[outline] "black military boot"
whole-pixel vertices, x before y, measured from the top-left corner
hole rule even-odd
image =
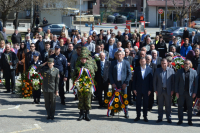
[[[89,110],[86,110],[85,116],[85,120],[88,121],[92,120],[89,118]]]
[[[84,117],[84,115],[83,110],[80,110],[80,114],[78,119],[76,120],[81,121]]]
[[[40,104],[40,98],[37,98],[37,104]]]
[[[34,104],[38,103],[36,102],[36,98],[34,98],[33,104]]]

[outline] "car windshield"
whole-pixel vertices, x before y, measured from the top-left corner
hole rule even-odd
[[[166,31],[171,32],[179,28],[177,27],[169,27],[171,28],[166,28]]]

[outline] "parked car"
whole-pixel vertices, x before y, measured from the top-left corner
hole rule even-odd
[[[61,32],[63,26],[65,26],[66,29],[68,29],[68,35],[71,35],[72,31],[72,30],[76,30],[77,29],[73,29],[67,28],[69,27],[64,24],[47,24],[43,25],[38,26],[41,27],[43,30],[45,34],[49,28],[50,29],[52,34],[55,35],[60,36]],[[38,29],[36,29],[35,28],[34,33],[38,32]],[[78,30],[79,32],[79,34],[81,34],[80,30]]]
[[[175,36],[178,40],[180,43],[182,41],[183,31],[184,31],[184,27],[171,27],[169,28],[168,28],[162,31],[161,32],[162,35],[164,40],[167,42],[169,42],[172,38],[172,36]],[[189,27],[187,28],[189,31],[190,37],[192,35],[192,31],[195,31],[198,36],[199,34],[196,29],[190,28]]]
[[[191,26],[196,29],[200,29],[200,18],[197,18],[194,22],[193,20]]]

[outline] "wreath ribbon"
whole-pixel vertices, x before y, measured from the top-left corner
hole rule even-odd
[[[108,116],[110,116],[110,112],[111,110],[109,108],[112,104],[115,98],[115,93],[117,92],[121,92],[121,89],[114,88],[115,92],[114,92],[110,101],[108,105],[107,117]],[[122,105],[123,103],[124,105],[123,99],[121,95],[120,93],[118,97]],[[121,109],[125,112],[123,113],[126,113],[126,109],[124,108]]]

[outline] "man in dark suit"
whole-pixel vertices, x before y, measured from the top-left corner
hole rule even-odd
[[[184,68],[178,70],[177,74],[176,72],[175,85],[175,89],[176,95],[178,99],[178,116],[179,120],[177,124],[177,125],[181,125],[183,120],[183,108],[184,102],[186,99],[186,103],[188,112],[188,123],[191,127],[193,125],[192,122],[192,115],[193,97],[194,99],[197,93],[198,87],[198,78],[196,70],[194,70],[190,68],[191,64],[191,61],[187,59],[184,62]]]
[[[57,36],[55,35],[54,34],[53,39],[50,44],[51,48],[55,48],[55,46],[60,45],[59,41],[57,40]]]
[[[150,94],[152,91],[153,85],[152,81],[153,82],[152,78],[153,78],[152,74],[152,70],[151,68],[146,66],[146,58],[142,57],[140,59],[140,66],[135,69],[133,77],[133,80],[132,91],[133,89],[136,96],[136,106],[137,116],[134,121],[139,121],[140,119],[141,113],[141,102],[143,97],[143,111],[144,121],[147,122],[148,122],[147,116],[148,100]]]
[[[40,56],[40,52],[36,51],[35,49],[35,45],[33,42],[30,47],[30,50],[27,54],[26,52],[25,65],[25,70],[28,71],[30,66],[31,61],[33,61],[33,55],[35,52],[39,53],[39,58],[42,58]]]
[[[113,89],[118,88],[116,89],[121,89],[121,90],[123,94],[127,94],[127,87],[129,84],[129,82],[131,78],[131,71],[129,62],[125,60],[123,60],[123,53],[124,55],[123,51],[117,51],[116,54],[117,60],[112,61],[111,66],[109,70],[109,76],[110,84],[111,84]],[[125,110],[125,118],[129,119],[128,110],[128,104],[125,108],[126,112]],[[114,115],[114,112],[112,112],[112,115]]]
[[[13,44],[18,43],[20,43],[22,41],[21,36],[20,32],[19,34],[17,29],[15,29],[15,31],[12,35],[11,40]]]
[[[157,51],[156,50],[152,50],[151,55],[152,53],[152,63],[155,64],[156,64],[157,68],[160,68],[161,66],[161,57],[158,57],[157,55]]]
[[[122,48],[124,48],[125,49],[128,42],[132,43],[131,42],[129,39],[128,35],[125,35],[124,37],[124,41],[122,43]]]
[[[113,52],[114,49],[118,47],[117,46],[113,41],[113,38],[110,38],[109,43],[110,44],[105,45],[105,50],[108,51],[109,55],[109,59],[110,61],[114,59]]]
[[[98,69],[95,75],[96,78],[97,76],[96,80],[97,78],[97,83],[98,97],[100,108],[102,108],[103,107],[102,94],[103,89],[104,91],[104,99],[105,101],[105,96],[106,96],[108,91],[109,79],[108,77],[109,75],[110,61],[105,59],[105,53],[101,52],[100,53],[99,55],[100,59],[101,60],[97,61],[97,65]]]
[[[139,53],[139,55],[138,59],[135,60],[135,65],[136,67],[140,66],[140,58],[142,57],[146,58],[146,52],[143,50],[142,49]]]
[[[39,39],[35,44],[35,49],[41,53],[45,48],[45,43],[42,38],[42,35],[39,35]]]
[[[163,118],[163,107],[165,103],[166,115],[168,123],[172,123],[171,118],[171,96],[173,95],[174,87],[174,77],[175,73],[173,69],[166,66],[168,65],[167,61],[164,57],[161,61],[161,68],[156,69],[156,72],[154,73],[153,82],[153,87],[157,96],[158,96],[158,118],[157,123],[161,122]]]
[[[10,91],[10,81],[11,79],[11,84],[12,94],[15,94],[15,76],[16,66],[18,62],[18,59],[15,53],[11,51],[11,47],[10,44],[7,44],[5,48],[5,52],[3,54],[2,52],[0,63],[1,67],[0,67],[2,71],[3,69],[3,74],[5,77],[6,87],[7,91],[4,93],[9,93]]]
[[[195,35],[195,31],[192,31],[192,36],[190,36],[189,41],[189,42],[191,45],[192,46],[198,43],[198,36]]]
[[[152,54],[152,50],[155,50],[155,44],[151,44],[150,46],[150,50],[146,52],[148,53],[145,54],[150,55]],[[159,51],[157,51],[157,55],[159,58]]]
[[[66,92],[69,93],[69,81],[71,77],[71,68],[70,67],[71,63],[70,62],[74,51],[73,48],[73,44],[68,44],[68,48],[67,51],[64,52],[65,57],[67,58],[68,64],[67,63],[68,67],[68,77],[66,83]]]
[[[147,66],[151,68],[152,68],[152,74],[154,75],[155,70],[156,72],[157,66],[151,62],[152,60],[152,56],[151,55],[147,55],[146,58],[146,66]],[[154,103],[154,88],[149,96],[148,109],[148,111],[151,111]]]
[[[124,60],[127,60],[131,66],[133,63],[133,57],[128,55],[130,54],[130,52],[128,48],[126,48],[125,51],[125,55]],[[129,84],[129,86],[127,88],[128,100],[130,105],[133,105],[133,103],[131,99],[132,95],[131,97],[131,84]]]
[[[121,33],[121,31],[118,31],[118,35],[116,37],[118,40],[119,41],[123,42],[124,41],[124,37]]]
[[[109,60],[109,55],[108,51],[104,50],[104,43],[102,43],[100,44],[101,50],[101,52],[104,52],[107,60],[108,58]]]
[[[30,28],[28,28],[27,31],[26,35],[29,35],[32,41],[33,37],[33,33],[32,33]]]
[[[189,38],[189,30],[188,32],[187,27],[185,27],[183,33],[183,38],[185,41],[185,38]]]
[[[45,48],[41,53],[41,58],[42,62],[44,62],[48,61],[49,53],[48,53],[50,49],[50,42],[45,42]]]

